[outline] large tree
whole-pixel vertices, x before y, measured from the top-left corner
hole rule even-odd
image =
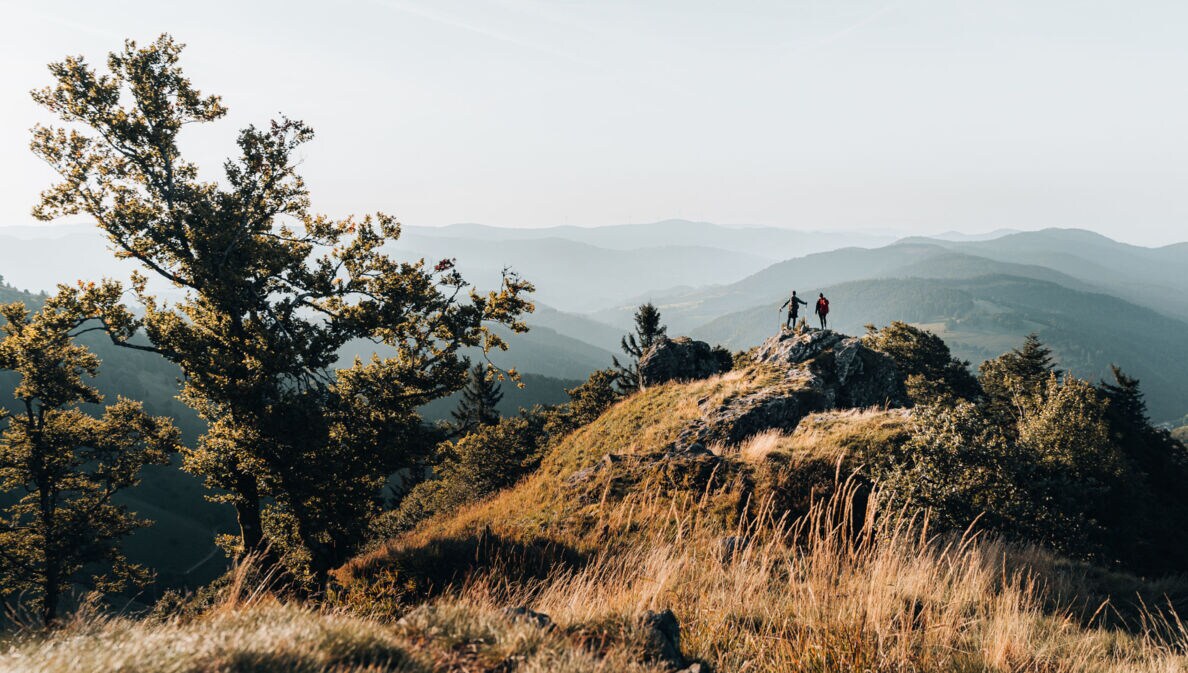
[[[0,370],[15,372],[19,379],[13,393],[18,403],[0,435],[0,485],[6,504],[0,512],[0,590],[35,604],[45,626],[53,624],[65,593],[76,583],[100,590],[112,590],[148,577],[144,569],[129,563],[119,548],[119,540],[148,523],[112,501],[118,491],[138,484],[143,465],[168,463],[170,454],[178,449],[178,433],[169,420],[150,416],[136,403],[122,398],[95,417],[84,412],[80,405],[101,403],[102,397],[83,378],[96,376],[99,362],[93,353],[70,339],[83,320],[68,303],[54,296],[35,315],[22,303],[0,306],[4,322],[0,344]]]
[[[617,372],[618,389],[625,393],[637,390],[642,386],[639,377],[638,362],[655,343],[666,336],[666,327],[661,322],[661,316],[657,307],[649,302],[638,307],[634,315],[635,332],[623,336],[621,340],[621,349],[628,359],[621,364],[616,356],[612,358],[614,367]]]
[[[239,155],[224,162],[221,182],[200,179],[198,167],[182,158],[177,138],[184,127],[216,121],[227,113],[221,101],[196,90],[178,64],[183,45],[166,35],[141,48],[131,41],[109,57],[102,74],[78,56],[50,65],[55,84],[34,93],[34,99],[68,126],[35,128],[31,147],[62,179],[44,193],[34,212],[42,220],[85,213],[104,233],[118,256],[136,260],[146,272],[173,285],[179,295],[167,301],[151,293],[145,275],[135,274],[130,287],[145,310],[141,319],[122,306],[94,312],[118,344],[157,352],[179,365],[185,375],[182,396],[210,425],[196,447],[185,452],[185,465],[236,508],[240,528],[235,552],[260,552],[270,544],[317,585],[357,547],[375,510],[387,475],[420,459],[418,406],[459,389],[469,363],[461,349],[507,347],[488,326],[499,322],[518,332],[527,329],[518,317],[533,307],[523,296],[532,286],[508,272],[498,290],[481,295],[465,282],[451,261],[400,263],[383,254],[384,245],[400,236],[400,224],[386,214],[337,220],[312,213],[294,153],[314,135],[304,123],[286,118],[239,132]],[[341,347],[358,339],[387,344],[392,354],[336,369]],[[142,329],[150,344],[131,341]]]

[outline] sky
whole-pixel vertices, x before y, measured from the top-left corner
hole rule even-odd
[[[819,230],[885,230],[913,234],[1079,226],[1143,246],[1188,240],[1188,2],[1158,0],[806,0],[711,2],[696,0],[346,0],[342,2],[0,1],[0,224],[33,224],[29,209],[55,176],[28,151],[29,127],[48,120],[27,93],[49,82],[45,64],[74,53],[98,64],[127,37],[145,42],[166,31],[188,45],[182,62],[197,88],[222,95],[232,114],[215,124],[188,130],[182,148],[214,178],[240,127],[284,114],[311,123],[318,136],[301,154],[315,209],[334,216],[384,210],[415,226],[469,222],[518,227],[619,224],[677,218]]]

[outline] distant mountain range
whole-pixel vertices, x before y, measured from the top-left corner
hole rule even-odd
[[[465,224],[436,228],[406,227],[390,253],[403,259],[455,257],[465,276],[481,289],[496,284],[503,268],[511,267],[536,284],[537,312],[526,319],[532,329],[527,335],[509,335],[510,351],[491,356],[495,363],[552,381],[576,381],[609,364],[638,304],[651,300],[659,306],[671,335],[690,333],[739,348],[755,344],[777,326],[777,309],[793,288],[810,301],[820,290],[832,294],[838,326],[853,331],[865,323],[904,319],[931,326],[942,333],[962,355],[978,362],[1016,344],[1030,328],[1060,338],[1065,349],[1060,354],[1087,375],[1101,373],[1125,342],[1144,343],[1147,354],[1167,354],[1188,318],[1188,243],[1157,248],[1126,245],[1088,231],[1060,228],[1029,232],[1001,230],[977,236],[954,232],[892,241],[888,235],[795,231],[771,227],[730,227],[701,222],[670,220],[655,223],[589,228],[514,229]],[[0,228],[0,274],[19,287],[50,290],[56,282],[110,275],[125,277],[132,266],[113,259],[96,229],[78,225]],[[1152,407],[1178,417],[1188,411],[1188,386],[1169,376],[1177,366],[1157,367],[1153,361],[1136,363],[1134,372],[1166,401],[1152,401]],[[1004,291],[1003,279],[1052,300],[1039,305],[995,302],[991,296]],[[1075,316],[1061,313],[1066,302],[1084,310]],[[1106,297],[1095,305],[1073,300],[1082,296]],[[365,347],[343,353],[345,357],[368,354]],[[1117,336],[1118,322],[1126,322],[1125,338]],[[549,397],[563,385],[547,383]]]

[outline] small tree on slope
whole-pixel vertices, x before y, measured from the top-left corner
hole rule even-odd
[[[72,343],[70,333],[80,325],[80,318],[56,297],[50,299],[39,313],[33,314],[20,302],[0,307],[5,322],[0,343],[0,370],[15,372],[19,378],[14,394],[19,403],[0,434],[0,486],[8,503],[0,513],[0,590],[35,603],[44,624],[49,627],[58,615],[63,597],[76,582],[105,591],[148,579],[146,570],[128,563],[118,547],[119,540],[147,523],[112,501],[118,491],[139,484],[141,468],[147,464],[166,464],[178,445],[178,433],[169,420],[148,416],[137,402],[121,399],[96,418],[81,411],[80,404],[102,402],[99,393],[82,379],[97,374],[99,360],[83,346]]]
[[[625,335],[621,341],[621,349],[629,359],[622,365],[617,358],[612,358],[614,367],[618,373],[617,378],[618,387],[621,392],[628,393],[639,389],[641,385],[639,378],[638,362],[643,356],[657,341],[666,336],[666,327],[662,325],[660,312],[652,303],[648,302],[638,307],[634,315],[635,333]]]

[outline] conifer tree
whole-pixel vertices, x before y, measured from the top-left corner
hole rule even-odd
[[[471,368],[468,383],[462,391],[462,396],[457,408],[451,414],[454,421],[454,427],[458,434],[465,434],[480,427],[498,423],[501,417],[497,407],[503,396],[500,385],[492,376],[487,367],[479,364]]]
[[[101,395],[83,379],[97,375],[99,359],[84,347],[71,342],[71,334],[83,321],[58,297],[52,297],[36,315],[19,302],[0,307],[5,322],[0,341],[0,368],[19,376],[14,395],[19,403],[0,433],[0,486],[6,504],[0,512],[0,592],[34,603],[45,626],[53,625],[65,595],[75,583],[107,592],[147,580],[147,570],[129,563],[118,547],[121,539],[148,523],[112,500],[119,491],[139,484],[141,467],[148,464],[166,464],[178,447],[178,433],[169,420],[148,416],[137,402],[121,399],[94,417],[84,412],[80,405],[101,403]]]
[[[1029,396],[1040,394],[1046,389],[1048,379],[1054,374],[1059,380],[1063,373],[1056,368],[1052,352],[1039,338],[1037,334],[1033,333],[1026,337],[1023,346],[981,364],[979,368],[979,381],[985,394],[988,408],[1002,419],[1016,417],[1021,413],[1020,401]]]
[[[228,112],[219,98],[195,90],[178,63],[183,46],[164,35],[142,48],[131,41],[106,59],[107,72],[98,72],[79,56],[50,65],[54,85],[33,93],[35,100],[67,126],[34,128],[32,150],[59,174],[61,181],[43,193],[34,214],[42,219],[84,214],[102,230],[118,256],[135,260],[143,271],[176,288],[177,297],[166,301],[150,292],[147,277],[137,272],[130,285],[145,314],[140,319],[125,307],[112,305],[93,312],[117,344],[159,353],[179,366],[184,374],[182,397],[209,425],[195,448],[185,452],[184,468],[196,474],[236,509],[240,533],[230,546],[234,553],[278,551],[296,577],[324,587],[329,571],[357,550],[381,502],[382,487],[391,473],[416,464],[427,450],[416,408],[461,388],[468,362],[461,350],[507,347],[490,326],[498,322],[519,333],[528,329],[518,317],[533,307],[523,296],[532,285],[507,272],[499,289],[482,295],[466,283],[451,261],[400,263],[383,254],[383,246],[399,237],[400,225],[387,214],[337,220],[309,212],[310,199],[294,155],[314,134],[305,123],[283,117],[262,128],[250,125],[238,135],[239,156],[224,162],[221,182],[201,180],[197,166],[183,159],[177,139],[182,129],[218,120]],[[395,354],[335,369],[341,347],[360,339],[385,343]],[[150,345],[131,340],[142,329]]]
[[[638,307],[634,315],[635,332],[624,336],[621,340],[621,349],[628,358],[624,363],[620,363],[617,357],[611,359],[617,373],[617,386],[621,392],[628,393],[639,389],[641,385],[639,378],[638,362],[655,343],[666,336],[666,327],[662,325],[660,311],[650,301]]]

